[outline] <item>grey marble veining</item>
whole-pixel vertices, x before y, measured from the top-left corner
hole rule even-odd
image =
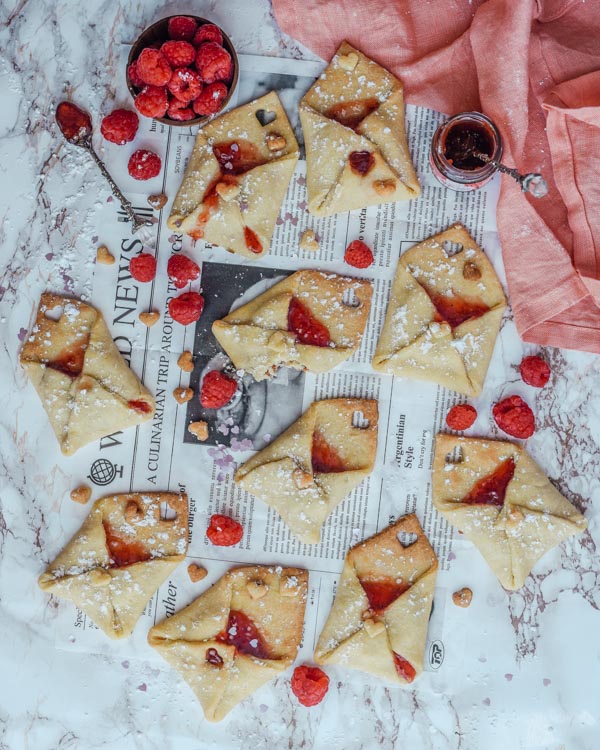
[[[73,478],[55,465],[17,357],[40,292],[47,288],[90,297],[98,214],[109,197],[106,185],[86,155],[64,145],[52,120],[58,99],[70,96],[89,108],[95,120],[111,106],[128,102],[124,79],[124,49],[143,28],[160,16],[188,11],[210,18],[227,29],[239,52],[290,57],[310,56],[305,48],[279,33],[267,0],[213,0],[209,2],[167,2],[161,7],[146,0],[95,1],[1,0],[0,11],[0,344],[0,749],[39,750],[158,748],[165,750],[306,748],[356,750],[407,748],[418,750],[521,750],[591,749],[600,746],[598,644],[600,563],[597,548],[600,495],[600,358],[556,349],[545,352],[553,372],[551,384],[534,396],[539,429],[527,446],[559,488],[589,518],[589,531],[553,550],[520,591],[508,594],[497,587],[468,611],[452,617],[445,636],[458,644],[460,656],[441,675],[426,678],[412,690],[389,689],[368,678],[333,669],[328,699],[309,711],[299,706],[290,692],[288,676],[265,686],[218,725],[206,724],[188,688],[170,671],[119,643],[108,655],[62,652],[54,648],[53,627],[57,603],[37,589],[36,577],[64,540],[65,530],[54,522],[61,500],[72,487]],[[514,336],[496,356],[487,389],[496,399],[502,388],[519,389],[518,364],[523,352],[533,351]],[[457,544],[451,571],[467,579],[479,559],[470,546]],[[71,533],[87,511],[76,508]]]

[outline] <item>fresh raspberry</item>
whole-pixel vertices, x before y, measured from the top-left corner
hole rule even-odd
[[[195,33],[192,44],[196,47],[198,47],[205,42],[211,41],[221,45],[223,44],[223,36],[221,30],[214,24],[207,23],[199,27]]]
[[[308,308],[301,303],[297,298],[292,297],[288,309],[288,330],[296,334],[298,341],[303,344],[312,346],[327,347],[331,344],[330,334],[326,326],[314,317]]]
[[[240,542],[243,536],[243,529],[242,525],[230,517],[218,514],[211,515],[209,526],[206,531],[206,535],[213,545],[220,546],[231,546]]]
[[[194,63],[196,55],[196,50],[194,46],[188,42],[184,41],[167,41],[161,46],[160,50],[165,56],[172,68],[186,67]]]
[[[135,99],[134,104],[137,110],[143,115],[147,117],[157,118],[164,117],[168,104],[167,90],[163,87],[145,86]]]
[[[171,97],[167,111],[167,116],[173,120],[184,121],[193,119],[195,115],[194,111],[188,106],[189,102],[183,102],[175,97]]]
[[[204,299],[198,292],[188,292],[170,300],[168,306],[170,315],[173,320],[183,325],[187,325],[197,321],[200,317],[204,306]]]
[[[328,691],[329,685],[329,678],[325,672],[317,667],[303,665],[295,668],[291,681],[291,687],[292,691],[302,705],[308,707],[316,705],[321,702]]]
[[[202,79],[206,83],[212,83],[218,81],[228,81],[231,76],[233,66],[231,57],[225,49],[215,42],[206,42],[198,48],[196,60],[196,67]]]
[[[178,254],[174,254],[169,259],[167,266],[167,273],[169,278],[174,281],[174,286],[178,289],[182,289],[190,282],[199,278],[200,270],[198,265],[191,259],[184,255]]]
[[[546,385],[550,377],[551,372],[550,368],[545,360],[538,356],[528,356],[523,359],[520,365],[520,371],[522,379],[525,383],[534,387],[541,388]]]
[[[230,402],[237,389],[237,382],[233,379],[229,377],[217,370],[212,370],[206,374],[202,382],[200,397],[200,403],[205,408],[216,409],[220,408]]]
[[[157,176],[160,172],[162,163],[160,158],[157,154],[145,149],[138,149],[131,156],[128,163],[128,170],[130,175],[137,180],[147,180]]]
[[[139,124],[139,118],[135,113],[129,110],[121,109],[115,109],[108,115],[104,117],[101,123],[101,132],[104,138],[110,142],[122,145],[133,140],[137,132]]]
[[[144,48],[137,59],[137,72],[140,78],[147,84],[160,87],[167,84],[172,74],[172,68],[164,54],[159,50],[151,48]]]
[[[140,89],[144,87],[144,82],[139,76],[137,69],[137,63],[134,61],[127,69],[128,76],[130,81],[133,86]]]
[[[501,401],[493,406],[493,416],[499,428],[508,434],[514,437],[524,439],[529,438],[535,431],[535,421],[533,412],[527,404],[518,396],[511,396]]]
[[[155,257],[148,253],[140,253],[130,259],[129,269],[132,277],[139,282],[145,283],[153,281],[156,275],[156,267],[157,265]]]
[[[446,417],[446,424],[450,429],[460,431],[465,430],[471,427],[477,418],[477,412],[475,408],[468,404],[460,404],[452,407]]]
[[[203,116],[215,114],[221,109],[224,100],[227,96],[228,90],[224,83],[217,82],[205,86],[200,95],[194,100],[192,105],[195,113]]]
[[[187,103],[197,98],[202,91],[203,85],[200,76],[194,71],[188,68],[179,68],[174,71],[168,86],[169,91],[178,99]]]
[[[345,262],[354,267],[363,269],[369,267],[374,261],[374,256],[370,248],[363,242],[359,240],[355,240],[349,244],[345,252],[344,258]]]
[[[193,38],[197,28],[197,23],[193,18],[185,16],[177,16],[170,19],[168,25],[168,35],[171,40],[180,40],[191,41]]]

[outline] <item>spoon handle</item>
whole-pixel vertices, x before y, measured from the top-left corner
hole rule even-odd
[[[101,160],[90,143],[86,147],[110,186],[112,193],[119,201],[124,211],[129,218],[132,224],[132,230],[134,233],[143,226],[147,226],[152,223],[136,215],[134,211],[131,203],[123,194],[110,174],[102,160]]]
[[[522,174],[515,168],[510,168],[499,162],[478,151],[474,151],[473,155],[480,160],[492,165],[499,171],[511,176],[520,185],[523,192],[530,193],[533,197],[540,198],[545,197],[548,192],[548,185],[541,174],[535,173]]]

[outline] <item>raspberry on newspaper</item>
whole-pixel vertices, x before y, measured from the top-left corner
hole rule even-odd
[[[198,320],[202,313],[204,306],[204,299],[198,292],[188,292],[170,300],[168,305],[169,313],[173,320],[183,325],[188,325]]]
[[[178,254],[174,254],[169,259],[167,266],[167,273],[169,278],[173,280],[174,286],[178,289],[182,289],[191,282],[199,278],[200,270],[198,265],[191,259],[184,255]]]
[[[143,253],[133,256],[130,260],[129,269],[132,276],[135,280],[144,283],[150,282],[154,280],[156,273],[156,261],[155,257],[147,253]]]
[[[200,398],[201,405],[205,408],[216,409],[220,408],[230,402],[237,390],[238,385],[236,381],[216,369],[207,373],[202,382]]]
[[[213,545],[218,546],[232,546],[240,542],[243,536],[243,528],[241,524],[229,517],[219,514],[215,514],[211,516],[209,525],[206,532],[207,536]]]
[[[137,132],[139,124],[139,119],[137,115],[130,110],[122,109],[116,109],[104,117],[101,123],[101,133],[106,140],[119,145],[123,145],[133,140]]]
[[[446,424],[450,429],[460,431],[465,430],[471,427],[477,418],[477,412],[475,408],[468,404],[458,404],[451,408],[446,417]]]
[[[157,154],[145,149],[139,149],[133,153],[128,162],[128,170],[130,175],[137,180],[147,180],[157,176],[160,172],[162,163],[160,158]]]
[[[359,240],[355,240],[349,244],[345,252],[344,258],[345,262],[354,267],[363,269],[369,267],[374,261],[374,257],[370,248],[363,242]]]

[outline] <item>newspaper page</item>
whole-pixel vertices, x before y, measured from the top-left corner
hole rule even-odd
[[[303,141],[297,111],[298,101],[324,67],[319,63],[242,55],[240,79],[233,106],[251,100],[273,89],[278,91],[303,151],[279,215],[270,253],[254,263],[166,228],[170,201],[158,214],[147,205],[147,195],[163,191],[172,201],[181,182],[195,138],[194,128],[171,128],[142,118],[143,146],[159,152],[165,166],[161,176],[144,184],[144,193],[129,194],[137,212],[151,217],[158,271],[153,283],[139,285],[129,274],[129,259],[143,248],[142,240],[133,237],[118,204],[110,198],[101,210],[99,241],[108,245],[117,257],[115,266],[96,266],[92,301],[103,313],[120,351],[156,398],[156,413],[150,423],[108,436],[78,452],[81,472],[95,487],[94,497],[116,492],[162,490],[186,491],[189,497],[189,546],[187,563],[179,566],[149,602],[132,638],[141,644],[150,626],[182,609],[233,565],[262,563],[306,567],[311,573],[301,659],[310,660],[334,597],[347,549],[405,514],[415,510],[440,560],[438,587],[444,587],[444,569],[452,556],[453,534],[443,517],[431,509],[432,442],[450,406],[462,398],[434,384],[403,380],[375,373],[370,365],[382,324],[399,256],[417,242],[459,220],[466,225],[503,277],[494,216],[500,181],[496,178],[482,190],[464,193],[447,190],[437,183],[428,166],[428,144],[443,114],[408,105],[406,115],[409,145],[423,190],[419,200],[380,206],[324,218],[308,215]],[[246,374],[233,401],[219,411],[203,409],[197,397],[179,406],[172,395],[175,388],[189,385],[197,395],[204,374],[229,362],[210,332],[212,323],[301,267],[371,278],[374,285],[373,301],[361,348],[350,360],[322,376],[283,368],[271,380],[258,382]],[[299,542],[274,510],[233,484],[234,469],[293,423],[314,400],[339,396],[376,398],[380,409],[376,470],[336,508],[323,526],[321,543],[311,545]],[[202,264],[201,278],[191,288],[201,290],[207,303],[197,325],[183,327],[169,318],[168,301],[179,293],[169,281],[165,270],[170,255],[185,252]],[[87,616],[69,604],[60,603],[56,638],[58,648],[103,652],[126,646],[109,643]],[[205,533],[211,514],[220,512],[236,519],[245,527],[242,542],[231,549],[212,546]],[[438,594],[431,620],[425,670],[434,671],[441,668],[448,645],[444,637],[443,602],[448,598]],[[354,239],[362,239],[374,250],[375,264],[366,270],[350,269],[343,261],[345,247]],[[317,254],[298,250],[298,237],[307,227],[315,230],[322,246]],[[104,155],[118,183],[128,184],[120,154],[116,148]],[[185,570],[191,561],[208,568],[208,577],[200,584],[191,583]],[[189,422],[206,420],[210,436],[203,444],[186,430]],[[177,359],[185,348],[193,351],[196,366],[190,375],[177,367]],[[160,323],[146,329],[137,318],[142,310],[159,310]]]

